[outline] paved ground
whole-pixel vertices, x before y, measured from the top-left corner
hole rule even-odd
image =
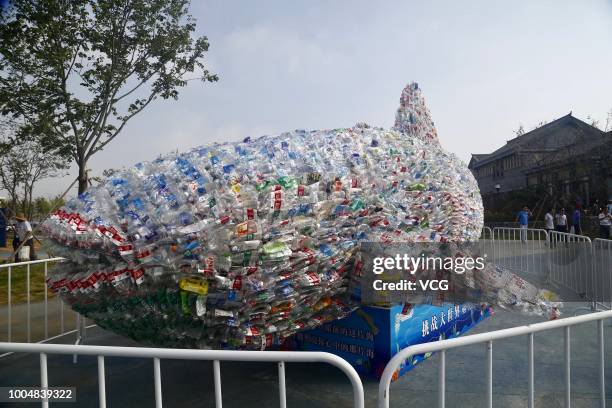
[[[339,370],[325,365],[287,364],[287,399],[289,407],[351,407],[351,389],[348,381]],[[275,364],[251,363],[222,363],[223,407],[278,407],[277,369]],[[163,398],[165,407],[214,407],[212,364],[207,362],[162,361]],[[152,361],[139,359],[108,358],[106,363],[108,407],[154,406]],[[479,345],[447,352],[447,407],[484,407],[484,346]],[[527,376],[526,357],[526,339],[522,337],[494,343],[494,407],[526,407]],[[563,339],[561,330],[536,335],[536,407],[563,407]],[[574,407],[597,407],[597,360],[594,323],[572,328],[572,391]],[[49,356],[48,367],[51,386],[77,386],[77,402],[73,407],[97,407],[97,373],[95,358],[81,357],[77,364],[72,364],[70,356]],[[422,407],[437,406],[437,357],[433,357],[391,386],[391,407]],[[0,382],[1,386],[22,385],[37,385],[39,381],[39,356],[10,355],[0,360]],[[494,330],[543,320],[498,310],[494,317],[479,325],[472,333]],[[88,344],[136,346],[133,342],[118,337],[99,328],[88,330]],[[364,379],[367,407],[375,407],[378,383],[372,379]],[[612,340],[606,344],[607,370],[612,374]],[[609,323],[605,329],[606,338],[612,339],[612,327]],[[607,395],[611,398],[607,402],[612,405],[612,382],[608,383]],[[577,305],[566,308],[566,314],[570,314]],[[74,336],[70,335],[65,342],[73,342]],[[4,404],[7,408],[21,406]]]
[[[47,336],[45,336],[45,311],[44,302],[32,303],[30,309],[30,336],[31,342],[36,342],[49,337],[55,336],[74,329],[76,324],[75,312],[65,306],[64,307],[56,297],[48,300],[48,309]],[[27,342],[27,303],[12,305],[11,316],[11,341],[16,342]],[[5,305],[0,307],[0,341],[7,341],[8,337],[8,307]],[[62,308],[63,310],[63,327],[62,324]]]
[[[338,369],[319,364],[288,364],[286,370],[288,407],[351,407],[351,385]],[[277,368],[275,364],[251,363],[222,363],[223,407],[278,407]],[[162,361],[163,402],[165,407],[214,407],[212,362]],[[140,359],[107,358],[106,363],[108,407],[154,407],[153,375],[152,362]],[[484,344],[447,352],[447,407],[485,407]],[[494,342],[494,407],[525,407],[527,388],[527,358],[526,337]],[[561,329],[535,335],[536,389],[536,407],[562,407],[564,391],[563,350],[563,335]],[[596,335],[595,323],[572,327],[572,407],[598,407]],[[81,357],[76,365],[69,356],[49,356],[48,365],[51,386],[77,386],[77,402],[70,407],[97,407],[97,368],[95,358]],[[391,385],[391,407],[437,407],[437,357],[433,357]],[[38,357],[20,354],[0,359],[0,386],[36,385],[40,382]],[[537,322],[546,318],[496,310],[495,316],[477,326],[470,334]],[[132,342],[98,328],[88,330],[87,344],[137,346]],[[612,406],[612,324],[605,325],[608,405]],[[13,340],[25,340],[26,306],[13,306]],[[33,340],[41,338],[44,332],[43,305],[35,304],[31,310]],[[378,383],[375,379],[364,379],[367,407],[375,407]],[[6,339],[6,308],[0,308],[0,342]],[[74,315],[68,311],[64,314],[66,331],[74,327]],[[51,336],[60,331],[58,319],[50,319],[48,329]],[[564,318],[573,315],[575,309],[584,304],[568,304],[564,309]],[[49,305],[51,316],[59,316],[58,304],[53,300]],[[545,254],[536,250],[530,264],[537,265]],[[68,343],[74,342],[74,334],[54,341]],[[0,405],[13,408],[24,405]],[[508,254],[511,259],[518,254]]]

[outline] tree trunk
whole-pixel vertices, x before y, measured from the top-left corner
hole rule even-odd
[[[79,174],[78,177],[78,193],[79,195],[83,193],[87,190],[88,186],[88,182],[86,168],[86,160],[82,159],[78,161]]]
[[[23,214],[27,216],[27,208],[28,198],[27,189],[27,185],[24,184],[23,191],[23,199],[21,207],[21,211]]]
[[[9,193],[11,201],[9,207],[9,208],[11,212],[11,217],[13,217],[16,215],[18,208],[18,196],[15,188],[13,187]]]
[[[27,217],[30,222],[33,218],[33,192],[34,184],[32,183],[27,187],[28,191],[28,195],[27,200],[28,200],[27,205]]]

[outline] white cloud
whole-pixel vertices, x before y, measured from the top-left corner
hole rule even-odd
[[[281,68],[285,73],[296,76],[306,75],[314,68],[319,69],[332,65],[337,56],[322,47],[316,38],[307,38],[296,31],[270,27],[260,25],[236,30],[230,33],[224,42],[224,53],[243,61],[252,61],[255,65],[259,62],[265,62],[267,67]],[[238,68],[249,68],[242,66]]]

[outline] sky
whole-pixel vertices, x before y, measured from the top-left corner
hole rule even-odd
[[[412,80],[419,83],[433,117],[443,147],[468,163],[471,153],[488,153],[506,143],[521,124],[528,130],[543,120],[550,121],[571,112],[584,121],[589,115],[604,124],[607,113],[612,109],[612,1],[439,1],[213,1],[193,0],[191,11],[198,22],[197,34],[208,36],[211,47],[205,58],[209,69],[219,75],[219,81],[211,84],[192,81],[182,91],[178,101],[158,101],[132,120],[118,137],[89,162],[95,176],[107,168],[128,167],[140,161],[151,160],[164,153],[212,143],[241,140],[245,137],[280,133],[287,130],[348,127],[360,122],[387,128],[392,127],[402,88]],[[50,196],[63,192],[77,175],[73,168],[67,177],[42,181],[36,190],[38,195]]]

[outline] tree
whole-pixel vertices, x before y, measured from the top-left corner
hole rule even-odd
[[[44,197],[37,197],[33,202],[33,217],[31,218],[39,218],[39,219],[43,217],[51,211],[51,205],[49,201]]]
[[[605,126],[603,130],[606,132],[612,131],[612,109],[609,111],[608,112],[606,118],[606,122]]]
[[[587,117],[587,121],[590,126],[594,127],[599,129],[599,121],[595,119],[589,115]]]
[[[516,136],[517,137],[521,136],[525,134],[525,132],[524,128],[522,124],[520,124],[519,127],[514,132]]]
[[[19,201],[19,193],[21,181],[21,171],[15,168],[21,165],[19,162],[11,163],[9,159],[12,146],[9,141],[10,137],[14,132],[16,125],[15,121],[10,118],[3,118],[0,121],[0,189],[5,190],[8,194],[8,198],[7,203],[9,211],[12,215],[16,212]]]
[[[11,204],[11,210],[16,213],[19,208],[28,218],[32,218],[34,209],[32,204],[33,200],[34,187],[40,180],[51,177],[58,176],[61,171],[67,168],[66,160],[53,154],[46,153],[41,144],[34,140],[25,140],[18,144],[12,145],[8,151],[0,157],[0,184],[9,194]]]
[[[7,154],[2,154],[0,157],[0,185],[8,194],[8,200],[7,204],[11,214],[15,214],[19,206],[20,196],[20,185],[22,181],[21,176],[22,173],[20,169],[19,163],[11,163],[10,158]]]
[[[38,197],[34,200],[33,205],[33,219],[37,219],[41,220],[48,216],[50,212],[60,207],[65,204],[64,199],[59,195],[51,199],[48,199],[44,197]]]
[[[13,0],[0,20],[0,107],[3,114],[25,118],[28,125],[23,132],[38,135],[42,146],[70,158],[78,167],[79,193],[85,192],[88,185],[86,167],[89,159],[112,141],[124,128],[127,123],[156,99],[178,99],[180,88],[186,86],[190,79],[212,82],[219,79],[205,68],[202,58],[209,47],[207,37],[193,37],[196,26],[195,21],[188,13],[189,0]],[[196,78],[186,78],[195,72]]]

